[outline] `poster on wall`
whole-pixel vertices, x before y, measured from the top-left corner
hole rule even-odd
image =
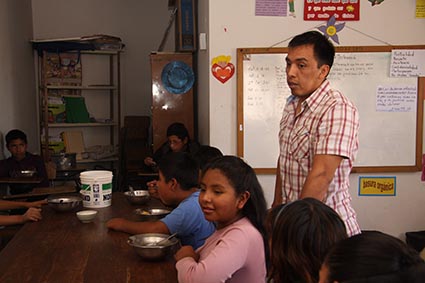
[[[374,176],[368,176],[366,177],[359,177],[359,196],[396,196],[396,176],[382,176],[378,177]]]
[[[332,1],[326,0],[305,0],[304,5],[304,21],[326,21],[334,15],[337,21],[359,21],[360,17],[360,0],[336,0]]]

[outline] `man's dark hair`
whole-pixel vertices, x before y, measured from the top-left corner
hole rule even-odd
[[[335,49],[332,43],[321,33],[317,31],[310,31],[303,33],[296,36],[288,43],[288,48],[293,48],[305,45],[312,45],[313,47],[315,57],[318,62],[318,67],[321,67],[323,65],[327,65],[331,68],[333,64],[335,55]]]

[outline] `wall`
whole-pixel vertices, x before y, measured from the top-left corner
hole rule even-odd
[[[33,15],[34,39],[77,37],[96,34],[106,34],[120,37],[126,45],[121,61],[122,81],[122,116],[129,115],[150,115],[151,97],[151,82],[149,56],[151,52],[158,49],[169,21],[168,0],[143,1],[135,0],[122,1],[118,0],[76,0],[72,1],[60,0],[33,0]],[[165,46],[164,51],[174,51],[174,28],[172,28]]]
[[[290,17],[254,17],[255,7],[255,0],[209,0],[208,9],[200,10],[199,19],[207,17],[209,21],[207,33],[208,43],[208,57],[199,62],[199,69],[207,70],[213,58],[220,55],[231,55],[233,64],[236,65],[236,49],[243,47],[267,47],[274,46],[283,47],[287,46],[288,40],[295,35],[314,28],[326,22],[305,22],[302,15],[303,1],[295,1],[296,18]],[[352,174],[350,179],[351,187],[350,191],[353,198],[353,205],[357,212],[360,224],[363,229],[377,229],[401,237],[404,232],[408,231],[425,229],[425,224],[422,217],[416,215],[425,215],[425,207],[423,203],[425,196],[425,189],[420,180],[420,173],[399,173],[395,174],[378,174],[397,176],[397,197],[361,197],[357,196],[359,174]],[[425,19],[414,19],[415,1],[385,1],[380,5],[372,7],[368,1],[361,1],[360,22],[347,22],[345,28],[338,33],[340,41],[342,46],[361,45],[383,45],[390,43],[395,45],[412,44],[425,44],[425,33],[420,31],[425,31]],[[210,75],[208,81],[200,81],[199,93],[208,93],[209,97],[209,128],[200,128],[200,137],[208,137],[204,132],[209,132],[209,140],[201,140],[219,147],[225,154],[236,154],[236,75],[224,85]],[[264,188],[268,202],[272,202],[275,177],[274,175],[262,175],[258,177]],[[203,120],[199,124],[208,124]]]
[[[1,117],[0,122],[0,158],[4,155],[9,157],[9,152],[3,149],[4,135],[10,130],[14,128],[19,128],[27,133],[29,145],[29,150],[36,152],[38,149],[38,137],[35,116],[36,118],[36,100],[34,94],[35,89],[34,76],[34,71],[31,45],[28,43],[32,36],[32,28],[31,1],[27,0],[16,1],[14,0],[5,0],[0,2],[0,94],[1,99],[0,108]]]

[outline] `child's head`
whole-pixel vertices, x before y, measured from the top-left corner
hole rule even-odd
[[[165,155],[160,161],[158,165],[159,170],[158,191],[160,197],[163,202],[168,205],[174,205],[175,199],[169,194],[170,190],[180,189],[184,191],[189,191],[194,188],[198,188],[199,167],[197,163],[188,153],[182,152],[172,152]]]
[[[27,150],[27,137],[25,133],[20,130],[16,129],[15,129],[8,132],[5,138],[6,140],[6,146],[9,151],[14,158],[18,160],[22,160],[25,156],[25,154]]]
[[[218,228],[227,226],[242,217],[247,217],[256,228],[264,235],[264,227],[263,225],[266,213],[266,203],[261,185],[260,185],[253,169],[240,158],[233,156],[223,156],[213,160],[206,165],[202,173],[201,190],[199,201],[204,212],[206,219],[217,223]]]
[[[179,123],[172,123],[167,129],[167,136],[168,142],[172,151],[174,152],[178,152],[183,151],[184,147],[189,143],[190,139],[188,131],[184,125],[185,124]]]
[[[331,248],[325,259],[320,272],[320,283],[346,282],[361,283],[371,282],[382,283],[402,283],[406,282],[413,283],[425,282],[425,262],[420,257],[417,251],[411,248],[399,239],[381,232],[375,231],[367,231],[360,234],[356,235],[339,242]]]
[[[197,152],[195,154],[195,158],[198,162],[200,166],[201,170],[205,167],[207,163],[215,159],[215,158],[222,157],[223,155],[221,151],[218,148],[206,145],[201,145]]]
[[[280,205],[272,209],[269,214],[267,220],[267,226],[270,237],[271,265],[270,276],[276,282],[317,282],[319,277],[319,271],[322,263],[329,248],[337,242],[347,237],[346,228],[344,223],[336,212],[324,203],[312,198],[306,198],[289,203]]]

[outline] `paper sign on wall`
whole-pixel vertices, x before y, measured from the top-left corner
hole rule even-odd
[[[304,21],[326,21],[334,15],[337,21],[359,21],[360,17],[360,0],[350,0],[352,1],[336,0],[332,1],[326,0],[304,0]]]
[[[392,52],[391,62],[390,69],[390,77],[416,77],[425,76],[425,50],[418,50],[408,49],[398,50],[394,49]]]
[[[359,177],[359,196],[396,196],[396,177]]]

